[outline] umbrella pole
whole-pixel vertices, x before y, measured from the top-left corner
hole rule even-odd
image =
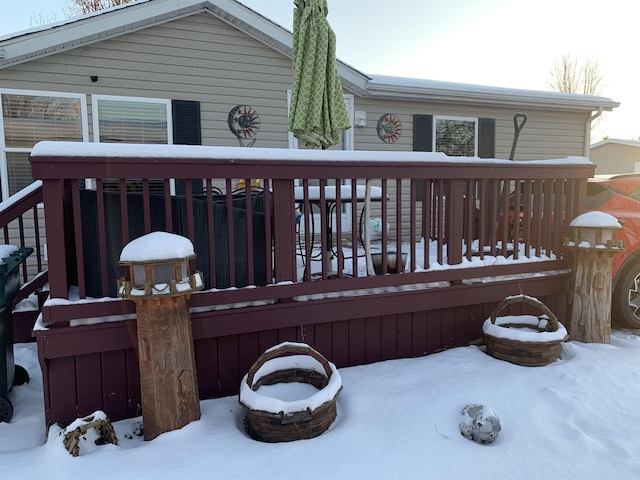
[[[372,263],[370,248],[370,214],[371,192],[371,186],[372,180],[367,178],[366,182],[365,197],[365,221],[364,226],[365,230],[364,235],[364,243],[366,263],[367,275],[370,276],[374,275],[374,271]]]

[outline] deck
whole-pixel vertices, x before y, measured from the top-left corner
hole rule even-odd
[[[481,325],[496,304],[506,296],[522,292],[540,299],[562,320],[566,314],[571,262],[563,256],[563,234],[566,224],[583,210],[587,182],[595,167],[583,159],[530,162],[449,158],[440,154],[405,152],[354,152],[167,146],[85,145],[44,142],[36,146],[31,157],[34,178],[42,181],[50,292],[35,331],[43,373],[47,423],[67,422],[101,408],[114,420],[140,415],[140,394],[136,350],[135,304],[117,298],[114,281],[122,274],[117,265],[119,251],[128,241],[153,230],[165,230],[191,238],[198,256],[191,265],[205,274],[205,290],[191,296],[190,304],[201,398],[236,395],[242,376],[264,350],[284,340],[309,343],[339,367],[427,354],[471,342],[481,337]],[[395,273],[387,253],[400,250],[407,255],[405,269]],[[381,252],[383,274],[373,274],[366,252]],[[387,228],[367,231],[365,204],[369,203],[368,216]],[[259,183],[259,187],[238,189],[238,184]],[[372,201],[364,202],[367,180]]]

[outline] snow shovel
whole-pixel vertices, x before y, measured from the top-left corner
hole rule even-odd
[[[520,133],[527,121],[527,115],[523,113],[516,113],[513,118],[515,132],[511,151],[510,155],[509,160],[514,160],[515,152],[519,136]]]

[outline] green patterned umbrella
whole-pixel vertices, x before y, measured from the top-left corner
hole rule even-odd
[[[351,127],[350,122],[339,77],[337,72],[335,52],[336,48],[336,37],[327,20],[328,9],[326,0],[294,0],[295,5],[293,27],[293,82],[288,127],[295,137],[304,142],[307,146],[315,148],[325,148],[340,143],[341,133]]]

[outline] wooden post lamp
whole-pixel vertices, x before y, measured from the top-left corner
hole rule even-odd
[[[580,215],[573,220],[570,225],[574,230],[574,236],[565,243],[565,247],[573,253],[572,292],[568,292],[571,305],[571,319],[569,331],[572,340],[584,342],[610,343],[611,324],[612,256],[624,250],[623,242],[615,238],[616,232],[621,226],[616,218],[604,212],[592,211]]]
[[[119,280],[119,295],[136,303],[137,319],[138,353],[140,376],[144,439],[150,441],[162,433],[178,429],[201,417],[191,322],[187,302],[192,292],[203,289],[203,280],[199,271],[189,275],[189,261],[195,257],[193,245],[188,239],[181,236],[163,232],[153,232],[132,241],[123,248],[119,264],[126,268],[125,276]]]

